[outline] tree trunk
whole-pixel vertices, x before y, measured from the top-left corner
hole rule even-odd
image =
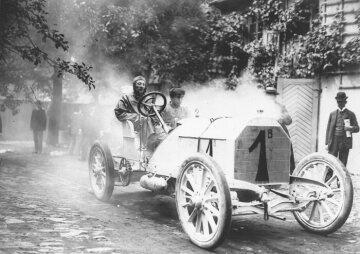
[[[52,77],[53,84],[52,97],[52,101],[48,111],[48,130],[47,143],[48,145],[52,145],[54,146],[59,144],[59,133],[61,117],[62,97],[62,74],[59,78],[58,75],[58,71],[55,67],[54,69],[54,73]]]

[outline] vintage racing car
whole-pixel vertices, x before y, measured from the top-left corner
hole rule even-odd
[[[147,153],[145,143],[142,136],[134,132],[132,124],[128,122],[121,123],[120,138],[106,142],[99,141],[92,145],[89,156],[89,169],[90,183],[95,195],[99,200],[106,201],[111,197],[115,185],[125,186],[129,184],[132,172],[141,170],[145,173],[140,180],[141,186],[152,191],[166,193],[175,197],[178,215],[183,229],[193,243],[202,248],[211,249],[222,243],[231,225],[232,216],[259,214],[265,219],[274,218],[285,220],[281,215],[282,212],[292,212],[299,224],[308,231],[320,234],[329,234],[340,228],[345,222],[352,208],[353,196],[352,181],[346,168],[338,159],[328,154],[314,153],[302,159],[290,175],[291,140],[280,124],[274,119],[258,117],[249,120],[224,117],[209,119],[195,117],[182,120],[180,125],[170,132],[152,154]],[[152,92],[142,97],[138,105],[139,113],[148,118],[155,117],[160,121],[165,131],[169,132],[160,115],[166,105],[166,98],[162,93]]]

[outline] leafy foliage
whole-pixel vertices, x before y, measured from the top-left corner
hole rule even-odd
[[[239,13],[234,12],[226,15],[221,15],[214,13],[209,13],[208,16],[209,29],[207,39],[207,44],[209,49],[212,48],[209,60],[209,67],[208,71],[214,76],[224,76],[226,77],[230,75],[238,76],[247,63],[248,56],[244,50],[245,41],[244,40],[244,35],[246,27],[244,25],[244,17]]]
[[[299,25],[305,20],[307,15],[306,4],[304,0],[297,0],[291,5],[285,7],[285,0],[254,0],[247,11],[243,15],[247,18],[252,17],[250,18],[261,20],[263,23],[265,29],[270,29],[275,31],[297,33],[297,29]]]
[[[89,87],[94,87],[94,81],[89,74],[91,67],[82,64],[72,63],[59,58],[56,60],[45,50],[45,46],[48,41],[57,49],[64,51],[68,50],[69,46],[63,35],[57,30],[52,28],[48,25],[47,16],[48,14],[45,10],[46,4],[46,0],[1,0],[0,18],[0,59],[5,64],[13,54],[20,56],[24,60],[31,62],[36,66],[42,63],[46,63],[52,66],[57,67],[60,73],[67,72],[74,74]]]
[[[246,65],[247,56],[242,49],[243,45],[242,28],[239,22],[240,15],[236,14],[222,16],[211,11],[206,13],[201,5],[202,0],[161,1],[157,0],[145,1],[136,0],[129,5],[116,4],[111,6],[105,5],[99,8],[99,15],[92,20],[94,31],[92,35],[93,41],[92,49],[102,52],[118,66],[120,70],[129,72],[135,75],[141,74],[151,78],[155,73],[162,80],[170,79],[178,83],[186,81],[205,81],[217,76],[227,76],[231,73],[239,73],[242,67]]]
[[[244,13],[244,17],[251,17],[258,20],[260,16],[265,29],[269,29],[280,32],[280,35],[285,35],[289,39],[296,35],[302,43],[290,45],[290,51],[285,56],[279,57],[278,67],[274,67],[277,52],[273,50],[277,45],[265,44],[260,41],[254,41],[247,44],[246,49],[251,58],[249,70],[260,82],[275,85],[274,77],[278,75],[287,78],[310,78],[325,72],[354,67],[360,65],[360,37],[358,36],[345,44],[343,40],[343,32],[344,28],[343,17],[339,13],[335,18],[332,24],[328,26],[322,25],[321,18],[315,19],[312,23],[312,29],[305,34],[301,34],[299,27],[303,26],[304,22],[308,17],[308,6],[309,2],[301,0],[295,1],[295,3],[284,10],[284,1],[280,0],[254,0],[248,11]],[[356,15],[356,21],[360,29],[360,13]]]
[[[287,34],[288,38],[292,36],[297,31],[297,27],[304,21],[307,15],[303,0],[294,1],[296,2],[285,9],[285,0],[254,0],[248,9],[248,10],[242,13],[243,19],[249,19],[256,20],[262,24],[262,29],[274,31],[280,34]],[[278,53],[278,45],[276,45],[271,42],[267,42],[262,39],[258,39],[250,42],[245,45],[245,50],[249,57],[250,58],[248,68],[249,72],[253,75],[258,82],[264,86],[275,86],[276,82],[275,78],[276,76],[275,64]]]
[[[275,85],[275,78],[274,67],[276,58],[278,51],[273,45],[265,46],[262,40],[256,40],[247,44],[245,48],[246,52],[251,56],[248,68],[251,74],[256,78],[257,82],[266,86],[271,85],[271,86]]]
[[[322,25],[320,19],[313,22],[314,29],[301,38],[301,42],[299,47],[292,47],[292,51],[282,59],[280,66],[280,75],[284,77],[309,78],[322,73],[359,65],[360,63],[360,36],[355,37],[347,43],[343,43],[343,32],[344,26],[342,22],[343,18],[339,13],[335,18],[331,25],[328,26]]]

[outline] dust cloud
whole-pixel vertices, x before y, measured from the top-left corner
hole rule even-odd
[[[226,90],[225,79],[217,79],[210,82],[206,85],[185,85],[186,94],[183,101],[183,105],[188,107],[192,113],[192,115],[196,115],[195,110],[199,111],[198,116],[203,117],[213,118],[220,117],[232,117],[248,119],[260,116],[278,119],[281,115],[281,109],[278,103],[276,103],[275,95],[269,95],[265,93],[264,89],[258,88],[258,84],[252,81],[250,76],[245,73],[242,77],[238,79],[236,91]]]

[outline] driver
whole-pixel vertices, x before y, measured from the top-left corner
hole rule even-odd
[[[133,79],[133,92],[129,94],[123,94],[121,97],[114,110],[116,118],[120,121],[124,121],[129,120],[134,124],[134,130],[138,132],[141,131],[141,125],[146,122],[146,118],[141,116],[138,111],[137,106],[139,99],[145,94],[146,90],[146,79],[142,76],[138,76]]]

